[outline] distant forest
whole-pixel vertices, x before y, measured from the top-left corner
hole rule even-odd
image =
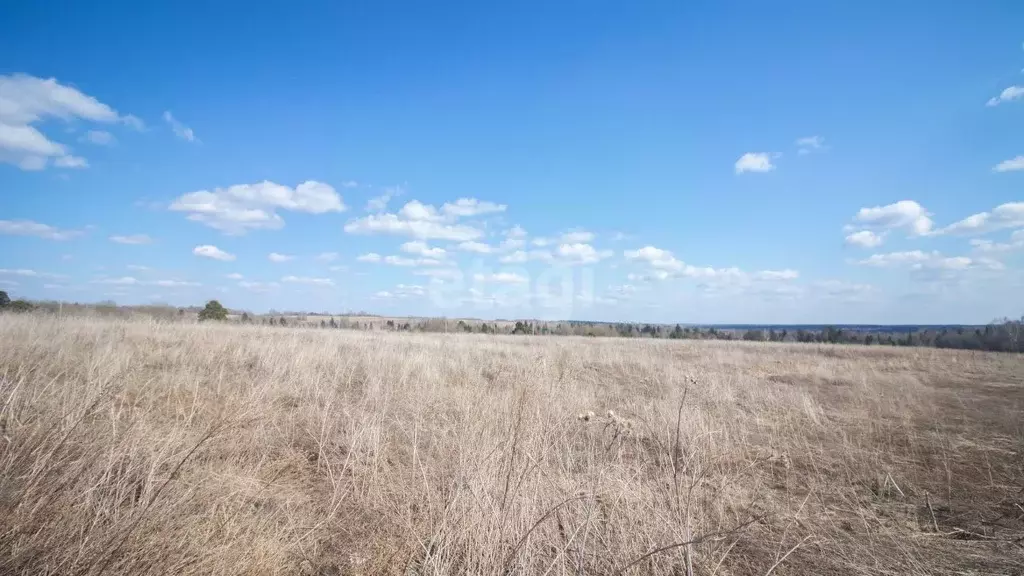
[[[0,291],[0,312],[22,312],[80,314],[121,317],[145,316],[172,321],[208,320],[276,326],[377,331],[456,332],[491,334],[642,338],[693,340],[737,340],[761,342],[784,342],[894,346],[914,346],[1004,352],[1024,352],[1024,319],[1002,319],[983,326],[882,326],[878,325],[850,326],[761,326],[745,325],[701,326],[674,324],[618,323],[579,321],[497,320],[426,318],[387,318],[364,313],[339,315],[326,313],[278,312],[262,315],[240,311],[232,312],[212,300],[205,308],[195,307],[181,308],[163,305],[119,306],[113,302],[88,304],[17,300],[11,301],[5,292]]]

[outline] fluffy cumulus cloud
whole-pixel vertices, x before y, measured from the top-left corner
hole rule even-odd
[[[987,101],[986,105],[990,107],[1020,99],[1024,96],[1024,86],[1018,86],[1014,85],[1005,89],[998,95]]]
[[[1024,170],[1024,155],[1020,155],[1013,158],[1001,162],[994,167],[992,171],[999,172],[1019,171]]]
[[[771,171],[776,168],[772,163],[770,154],[763,152],[749,152],[742,155],[735,163],[734,167],[736,175],[748,172],[762,173]]]
[[[81,236],[85,232],[78,230],[64,230],[48,225],[28,220],[0,220],[0,234],[8,235],[27,236],[31,236],[44,239],[60,241],[69,240]]]
[[[563,234],[560,239],[560,242],[564,244],[571,244],[588,243],[593,241],[595,237],[594,233],[584,230],[573,230]]]
[[[626,250],[623,254],[627,260],[638,262],[649,266],[649,271],[642,273],[632,273],[627,277],[631,280],[651,282],[673,278],[688,278],[723,281],[783,281],[794,280],[800,276],[796,270],[767,270],[749,273],[735,267],[723,268],[692,266],[676,258],[670,251],[652,246],[647,246],[633,250]]]
[[[294,259],[294,256],[288,255],[273,252],[268,255],[268,260],[275,263],[281,263],[290,261]]]
[[[69,146],[51,140],[35,126],[49,119],[69,121],[75,120],[99,123],[124,123],[134,127],[141,127],[141,122],[132,115],[121,116],[110,106],[78,90],[60,83],[54,78],[45,79],[23,74],[0,75],[0,162],[15,164],[24,170],[41,170],[52,162],[54,166],[62,168],[85,168],[89,163],[83,158],[73,155]]]
[[[493,248],[489,244],[473,241],[466,241],[458,244],[455,248],[461,251],[482,254],[488,254],[493,252]]]
[[[221,261],[232,261],[236,259],[235,255],[226,252],[212,245],[198,245],[193,250],[194,255]]]
[[[971,246],[978,252],[986,252],[993,253],[1017,250],[1024,248],[1024,229],[1012,233],[1008,242],[997,242],[985,239],[972,239],[970,242]]]
[[[439,259],[446,257],[446,251],[439,247],[432,247],[420,240],[403,243],[399,248],[404,252],[420,256],[426,258]]]
[[[531,261],[550,262],[554,260],[554,256],[550,251],[544,250],[531,250],[527,251],[521,250],[504,255],[498,259],[503,263],[524,263]]]
[[[449,217],[469,217],[487,214],[503,212],[506,210],[507,206],[503,204],[498,204],[473,198],[461,198],[452,203],[445,203],[442,207],[442,212]]]
[[[933,233],[934,224],[928,212],[917,202],[910,200],[904,200],[888,205],[861,208],[854,217],[854,225],[846,227],[852,233],[847,237],[847,241],[856,245],[862,245],[855,242],[874,242],[879,245],[887,231],[898,230],[903,230],[911,236],[923,236]],[[878,230],[879,234],[856,236],[855,228],[862,228],[866,230]]]
[[[1011,202],[998,205],[990,211],[973,214],[940,230],[941,233],[952,234],[982,234],[1008,228],[1024,227],[1024,202]]]
[[[367,253],[357,257],[356,260],[360,262],[366,262],[373,263],[380,262],[382,259],[381,255],[376,253]]]
[[[623,253],[628,260],[639,260],[647,263],[652,267],[658,269],[674,271],[678,271],[683,269],[684,263],[676,259],[670,251],[657,248],[653,246],[648,246],[635,250],[628,250]]]
[[[371,198],[366,205],[366,211],[371,212],[381,212],[386,210],[387,206],[391,199],[402,194],[402,189],[398,187],[390,187],[384,189],[383,193],[378,196]]]
[[[572,244],[562,244],[557,248],[556,255],[564,262],[575,264],[591,264],[599,262],[611,256],[613,251],[607,250],[598,250],[589,244],[583,243],[576,243]]]
[[[133,235],[118,235],[110,236],[110,241],[121,244],[134,245],[148,244],[152,242],[152,240],[147,234],[137,234]]]
[[[882,236],[870,230],[859,230],[861,231],[854,232],[846,236],[845,241],[848,245],[866,248],[876,247],[882,244],[884,240]]]
[[[285,223],[276,210],[283,210],[313,214],[322,214],[330,212],[343,212],[346,208],[341,197],[332,186],[316,181],[306,181],[293,188],[267,181],[253,184],[244,184],[187,193],[174,200],[168,208],[173,211],[185,212],[189,220],[195,221],[229,234],[243,234],[249,230],[281,228]]]

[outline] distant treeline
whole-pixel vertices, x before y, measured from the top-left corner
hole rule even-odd
[[[112,302],[89,304],[11,300],[0,290],[0,309],[11,312],[44,312],[122,317],[145,316],[168,320],[197,320],[210,319],[270,326],[287,326],[376,331],[451,332],[518,335],[522,334],[568,336],[750,341],[849,344],[895,346],[914,346],[1007,352],[1024,352],[1024,317],[1018,320],[1005,318],[983,326],[893,326],[887,331],[885,326],[755,327],[706,327],[663,324],[615,323],[577,321],[512,321],[454,320],[441,318],[388,320],[379,317],[315,314],[279,314],[258,315],[241,312],[231,314],[214,300],[207,304],[207,309],[215,302],[219,313],[205,316],[201,307],[181,308],[163,305],[119,306]]]

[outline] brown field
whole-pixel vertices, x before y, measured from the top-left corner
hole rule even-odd
[[[389,333],[0,315],[0,574],[321,574],[703,574],[1021,574],[1024,564],[1024,357],[958,351],[726,342]]]

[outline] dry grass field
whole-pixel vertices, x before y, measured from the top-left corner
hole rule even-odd
[[[1024,357],[917,348],[905,349],[725,342],[403,334],[19,316],[0,316],[0,574],[259,574],[566,574],[577,575],[654,574],[1022,574],[1024,564]]]

